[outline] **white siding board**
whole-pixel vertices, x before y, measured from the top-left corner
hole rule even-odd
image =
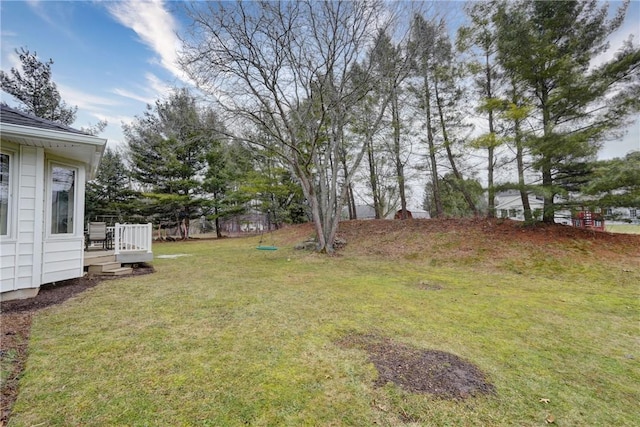
[[[24,223],[27,222],[29,227],[27,228],[21,228],[24,230],[33,230],[34,228],[34,222],[36,218],[35,212],[34,209],[25,209],[23,206],[20,212],[20,223]]]
[[[32,254],[21,254],[23,255],[18,255],[18,260],[17,265],[20,266],[31,266],[33,263],[33,258]]]
[[[74,239],[54,240],[52,239],[45,242],[45,257],[47,253],[59,252],[70,252],[72,251],[77,252],[81,252],[83,249],[83,240],[80,238],[72,238]]]
[[[16,254],[16,242],[4,242],[0,243],[0,258],[2,258],[6,256],[12,256]]]
[[[54,272],[67,271],[78,271],[78,262],[74,259],[69,260],[62,261],[56,262],[48,262],[44,264],[44,270],[45,274]]]
[[[33,187],[24,187],[26,188],[21,188],[22,192],[19,199],[18,200],[18,207],[20,208],[25,201],[37,200],[36,193],[36,189]]]
[[[18,278],[30,278],[32,273],[32,270],[31,265],[27,265],[23,266],[18,266],[17,275]]]
[[[39,184],[37,179],[38,169],[42,168],[44,164],[39,164],[37,155],[38,149],[34,147],[23,147],[21,149],[20,160],[19,183],[18,216],[18,247],[17,251],[18,255],[16,266],[16,289],[20,289],[33,287],[33,272],[34,262],[33,258],[35,235],[34,231],[35,227],[35,222],[40,220],[35,211],[36,198],[38,197],[38,192],[37,188]]]
[[[22,166],[28,165],[32,165],[36,167],[34,170],[37,170],[37,164],[35,155],[38,149],[35,147],[25,146],[21,146],[22,162]]]
[[[36,162],[32,163],[24,163],[22,166],[22,174],[26,176],[36,176],[37,167],[35,163]]]
[[[82,270],[80,273],[76,270],[66,270],[62,271],[47,273],[43,274],[42,284],[50,283],[60,281],[67,280],[83,276],[82,275]]]
[[[16,264],[17,256],[17,242],[13,241],[5,242],[0,243],[0,292],[4,292],[11,291],[16,289],[17,263]]]
[[[18,255],[28,255],[33,256],[33,243],[20,243],[19,246],[18,251]]]
[[[39,220],[34,223],[33,256],[33,266],[31,282],[32,287],[40,286],[43,282],[42,271],[44,218],[45,178],[45,172],[44,149],[39,148],[35,154],[36,174],[36,182],[38,183],[35,192],[35,204],[34,209],[36,216]]]
[[[22,175],[22,180],[21,185],[23,186],[19,189],[23,191],[30,188],[35,190],[36,184],[36,177],[27,175],[28,176]]]
[[[45,241],[42,268],[42,282],[47,283],[79,277],[83,276],[83,243],[82,239],[74,238],[66,238],[68,239],[51,240]]]
[[[72,253],[68,251],[61,251],[57,252],[50,252],[46,254],[46,262],[49,263],[60,262],[65,261],[70,259],[75,260],[81,259],[82,255],[81,253]]]
[[[19,211],[22,216],[18,222],[18,232],[21,233],[25,232],[29,233],[33,233],[33,223],[36,219],[35,216],[35,212],[31,210],[25,211]]]
[[[0,266],[0,276],[2,276],[2,280],[13,280],[13,279],[15,272],[15,266],[13,265],[5,265],[7,264]]]
[[[29,277],[18,277],[16,281],[15,289],[17,290],[20,289],[24,289],[28,288],[39,287],[39,285],[37,286],[32,286],[31,284],[32,280],[31,276],[27,276]]]
[[[15,282],[14,278],[10,276],[10,273],[6,273],[6,277],[4,269],[0,269],[0,292],[8,292],[16,289],[14,284]]]
[[[33,233],[34,229],[34,218],[33,218],[29,221],[22,221],[24,220],[19,221],[19,230],[18,228],[19,233]],[[29,240],[30,243],[33,240]],[[21,239],[21,241],[25,241],[23,240]]]
[[[16,264],[16,259],[15,255],[4,255],[4,253],[0,259],[0,268],[4,269],[9,268],[14,268]],[[7,277],[11,277],[13,276],[9,276]],[[3,277],[5,277],[4,274]]]
[[[23,231],[25,232],[20,232],[18,237],[18,241],[22,243],[29,243],[34,242],[34,235],[35,233],[31,231]]]
[[[35,198],[33,197],[22,197],[20,201],[21,205],[21,209],[26,210],[31,210],[35,211]]]

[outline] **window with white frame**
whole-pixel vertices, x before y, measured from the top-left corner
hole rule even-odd
[[[11,210],[11,189],[12,181],[11,183],[12,164],[11,166],[12,156],[8,153],[2,152],[0,155],[0,235],[5,236],[9,234],[10,218],[9,218]]]
[[[636,218],[638,217],[637,213],[637,209],[635,208],[630,208],[629,211],[629,215],[631,219]]]
[[[51,234],[69,234],[74,232],[76,184],[77,175],[77,171],[73,168],[61,165],[52,164],[50,170],[51,199],[50,203],[51,213]]]

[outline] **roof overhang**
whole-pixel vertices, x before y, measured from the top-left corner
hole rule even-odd
[[[37,147],[42,147],[49,153],[65,158],[84,163],[87,167],[87,179],[93,179],[95,175],[106,146],[107,140],[99,137],[77,133],[68,132],[45,129],[6,123],[0,123],[0,140],[6,141],[21,145]]]

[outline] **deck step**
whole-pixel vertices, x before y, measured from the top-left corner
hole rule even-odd
[[[114,261],[110,261],[108,262],[92,262],[88,269],[89,274],[99,274],[116,269],[121,268],[121,263]]]
[[[97,274],[104,276],[118,276],[131,274],[133,272],[133,268],[129,267],[118,267],[120,268],[116,268],[103,271]]]
[[[104,255],[85,255],[84,260],[84,266],[87,267],[87,266],[116,261],[116,256],[112,254],[106,254]]]

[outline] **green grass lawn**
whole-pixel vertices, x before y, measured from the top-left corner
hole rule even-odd
[[[615,233],[636,234],[640,234],[640,225],[636,224],[606,224],[605,227],[606,231]]]
[[[155,258],[155,274],[107,281],[60,306],[41,311],[34,319],[29,356],[10,426],[88,426],[190,426],[328,426],[413,425],[436,426],[542,426],[550,414],[558,426],[633,426],[640,420],[639,281],[639,269],[601,262],[577,262],[550,257],[527,260],[525,271],[512,259],[495,266],[429,262],[424,259],[384,259],[348,251],[334,258],[284,248],[271,252],[254,250],[258,239],[226,239],[217,241],[155,244],[154,255],[187,254],[173,259]],[[364,351],[336,344],[345,336],[358,333],[382,336],[413,347],[448,351],[478,366],[496,388],[496,394],[453,401],[407,392],[394,385],[375,387],[376,372]],[[433,290],[423,290],[425,283],[433,284]]]

